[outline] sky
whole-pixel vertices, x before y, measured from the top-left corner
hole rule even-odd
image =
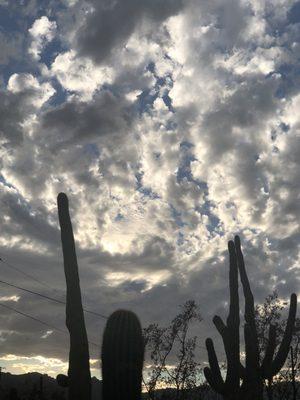
[[[0,0],[0,218],[1,222],[0,258],[28,275],[27,276],[0,262],[0,280],[63,300],[66,296],[56,199],[60,191],[68,195],[77,248],[83,303],[86,308],[107,315],[119,308],[131,309],[139,315],[143,326],[153,323],[167,325],[185,301],[193,298],[199,305],[203,320],[195,329],[202,347],[207,336],[214,338],[221,360],[223,348],[211,321],[215,313],[226,317],[228,306],[228,266],[227,243],[236,234],[240,234],[248,273],[256,301],[260,302],[275,289],[283,300],[287,300],[292,292],[298,292],[300,249],[299,245],[300,115],[300,3],[292,0],[125,0]],[[2,307],[0,318],[0,366],[13,373],[36,371],[54,376],[67,370],[69,340],[67,335]],[[65,307],[0,283],[0,303],[32,316],[61,329],[65,329]],[[86,324],[90,341],[100,344],[105,320],[86,313]],[[90,345],[92,375],[99,376],[99,347]],[[199,359],[205,362],[208,356],[200,348]]]

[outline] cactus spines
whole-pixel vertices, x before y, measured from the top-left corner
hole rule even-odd
[[[133,312],[125,310],[116,310],[109,318],[106,325],[103,337],[101,358],[102,358],[103,400],[141,400],[141,392],[142,372],[144,356],[144,344],[141,326],[138,318]]]
[[[263,400],[263,383],[265,379],[271,380],[280,370],[284,364],[288,354],[295,324],[297,304],[297,296],[293,293],[291,297],[289,313],[283,338],[276,355],[274,356],[276,345],[276,328],[270,324],[268,342],[263,360],[260,366],[259,347],[259,343],[255,320],[255,315],[254,300],[247,274],[241,249],[240,239],[237,235],[234,241],[229,241],[230,267],[229,275],[230,297],[230,309],[226,326],[220,317],[215,316],[213,321],[223,340],[225,350],[227,359],[227,374],[224,382],[218,363],[212,340],[207,338],[206,344],[210,367],[204,369],[205,377],[212,388],[223,396],[226,400],[248,400],[252,399]],[[245,299],[245,310],[244,314],[245,322],[244,328],[245,350],[245,367],[240,363],[239,344],[239,310],[238,287],[238,279],[237,274],[239,272]]]
[[[68,198],[64,193],[60,193],[57,199],[59,220],[61,231],[61,235],[67,291],[66,306],[66,324],[70,334],[69,370],[68,371],[68,396],[70,400],[90,400],[91,396],[91,381],[89,361],[89,351],[82,304],[76,252],[72,226],[69,213]]]

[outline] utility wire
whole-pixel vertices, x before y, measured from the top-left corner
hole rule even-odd
[[[13,265],[9,263],[1,257],[0,258],[0,262],[1,262],[10,268],[22,274],[28,278],[32,279],[33,280],[43,286],[47,287],[49,289],[54,290],[56,290],[44,282],[36,278],[30,274],[27,273]]]
[[[46,299],[60,304],[66,305],[66,302],[53,298],[49,296],[44,295],[40,293],[35,292],[13,284],[2,280],[0,280],[0,283],[23,291],[29,293]],[[90,314],[95,315],[104,319],[108,319],[108,317],[102,314],[88,310],[83,308],[83,311]]]
[[[0,303],[0,306],[5,308],[9,310],[19,314],[30,319],[40,323],[52,329],[68,335],[69,333],[66,331],[62,329],[55,326],[49,324],[37,318],[27,314],[15,309],[15,308],[8,306],[2,303]],[[88,342],[88,343],[98,347],[100,347],[99,345],[93,342],[89,341]]]
[[[12,269],[17,271],[25,276],[46,287],[52,290],[57,292],[58,291],[44,282],[27,273],[26,273],[10,263],[9,263],[1,257],[0,258],[0,262],[1,262],[6,265]],[[57,303],[61,304],[66,305],[66,302],[32,291],[15,285],[4,281],[0,280],[0,283],[4,284],[11,287],[27,292]],[[108,317],[102,314],[88,310],[83,308],[83,311],[90,314],[106,319],[108,319]],[[38,321],[46,325],[48,324],[38,320],[33,317],[27,316],[30,318]],[[197,346],[200,348],[206,351],[206,347],[202,346]],[[68,333],[65,331],[63,331],[58,328],[56,330],[60,331],[64,333]],[[0,303],[0,305],[4,307],[9,308],[9,307],[4,305]],[[20,311],[19,313],[26,316],[28,315],[23,314]],[[17,311],[12,308],[12,310],[17,312],[19,311]],[[225,355],[225,353],[221,351],[222,354]],[[90,342],[93,344],[95,343]]]
[[[9,267],[21,273],[25,276],[32,279],[38,283],[44,286],[53,291],[57,292],[57,290],[52,287],[44,282],[21,270],[10,263],[9,263],[2,258],[4,257],[0,257],[0,261]],[[44,298],[64,305],[66,304],[64,301],[60,300],[32,291],[8,283],[4,281],[0,281],[0,283],[2,283],[30,293]],[[88,310],[84,309],[82,309],[86,312],[100,317],[106,319],[108,319],[108,317],[102,314]]]

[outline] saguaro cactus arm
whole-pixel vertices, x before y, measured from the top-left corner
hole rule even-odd
[[[227,327],[219,316],[214,317],[213,321],[223,340],[227,358],[227,375],[224,383],[220,373],[214,348],[210,339],[206,343],[209,359],[210,368],[206,368],[204,372],[209,383],[213,389],[223,395],[225,399],[263,400],[263,383],[264,379],[270,379],[280,371],[287,357],[292,337],[295,324],[297,303],[297,298],[295,294],[291,295],[289,314],[283,338],[275,357],[274,356],[276,345],[276,328],[271,325],[269,331],[269,337],[264,358],[261,365],[260,364],[258,335],[256,326],[255,317],[254,299],[246,271],[239,237],[236,236],[234,242],[229,242],[230,264],[230,272],[229,276],[230,284],[230,312],[227,321]],[[237,351],[239,348],[239,338],[238,333],[239,319],[237,267],[239,271],[245,299],[245,324],[244,328],[245,348],[246,358],[245,367],[240,363]],[[233,380],[233,374],[229,371],[235,371],[235,376],[238,380],[242,379],[242,384],[239,388],[239,383]]]
[[[261,372],[262,376],[266,379],[271,379],[273,375],[272,374],[271,367],[274,354],[276,347],[276,328],[274,325],[270,325],[269,331],[267,349],[266,347],[265,355],[262,362],[261,368]]]
[[[244,379],[247,379],[253,383],[253,381],[258,382],[260,373],[259,362],[259,348],[258,337],[255,320],[255,314],[254,299],[248,278],[245,267],[243,255],[241,249],[240,237],[236,236],[234,241],[237,257],[238,267],[244,295],[245,301],[245,311],[244,315],[245,319],[244,338],[245,339],[246,361],[246,369],[247,373]]]
[[[68,376],[69,400],[89,400],[91,397],[91,381],[89,361],[89,352],[87,334],[85,326],[81,295],[77,260],[72,226],[69,213],[68,198],[64,193],[60,193],[57,199],[59,220],[61,231],[61,237],[67,290],[66,307],[66,324],[70,334],[70,341],[69,364]]]
[[[205,366],[204,372],[205,376],[211,387],[215,389],[215,391],[216,391],[221,394],[225,394],[225,388],[224,381],[221,374],[217,357],[215,351],[214,347],[213,342],[209,337],[206,341],[206,346],[208,354],[210,368],[206,367]]]
[[[227,372],[225,382],[223,381],[214,348],[212,339],[206,339],[206,345],[208,354],[210,368],[206,367],[204,371],[205,376],[209,383],[215,391],[221,394],[226,398],[237,399],[240,383],[240,357],[239,350],[240,346],[239,333],[239,326],[240,322],[239,317],[238,273],[237,260],[234,243],[231,240],[228,244],[229,256],[229,278],[230,300],[229,314],[227,320],[227,326],[219,316],[215,316],[213,320],[214,323],[223,340],[227,361]]]

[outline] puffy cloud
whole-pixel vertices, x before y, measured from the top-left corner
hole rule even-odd
[[[201,342],[214,331],[210,320],[215,313],[226,314],[228,262],[226,243],[236,232],[241,234],[248,271],[256,299],[260,301],[276,287],[284,300],[296,289],[299,278],[299,129],[298,24],[290,17],[297,4],[286,0],[272,2],[248,1],[179,1],[155,2],[128,0],[111,3],[64,1],[69,6],[56,10],[50,7],[33,25],[29,35],[35,57],[29,70],[16,68],[8,76],[6,88],[1,91],[0,107],[1,159],[1,227],[0,254],[54,289],[42,287],[49,294],[64,298],[64,282],[57,217],[56,196],[59,191],[68,192],[77,247],[83,296],[86,307],[107,314],[119,307],[129,307],[141,316],[143,325],[152,322],[165,324],[170,315],[175,315],[179,304],[192,297],[200,303],[205,320],[199,333]],[[40,355],[48,359],[56,357],[65,362],[68,356],[65,336],[14,314],[0,337],[6,343],[4,352],[26,357]],[[58,327],[64,327],[64,308],[41,302],[29,295],[4,288],[1,296],[16,307]],[[99,332],[103,327],[103,321],[86,318],[90,340],[100,342]],[[46,44],[53,40],[55,34],[61,43],[48,55]],[[38,283],[22,276],[24,286],[41,290]],[[14,282],[22,277],[7,269],[4,276]],[[51,61],[47,68],[38,57],[43,50]],[[91,348],[92,356],[98,357],[98,349]],[[36,359],[27,361],[38,368]],[[11,315],[7,309],[1,318]]]
[[[32,26],[29,30],[29,32],[32,37],[32,41],[29,50],[29,54],[31,54],[34,59],[39,60],[41,53],[46,45],[54,39],[56,32],[57,26],[55,21],[50,21],[47,16],[43,16],[35,20]]]
[[[51,72],[58,80],[65,90],[77,93],[80,95],[82,100],[90,100],[93,94],[97,89],[106,84],[110,84],[112,82],[114,75],[113,69],[108,67],[96,67],[89,59],[76,57],[76,53],[74,51],[70,51],[63,54],[58,55],[52,64],[51,68]]]
[[[28,100],[34,107],[39,108],[53,96],[55,92],[55,90],[49,82],[39,83],[38,79],[32,75],[27,73],[22,73],[20,74],[14,74],[10,77],[7,85],[7,89],[11,92],[15,94],[28,93]]]
[[[77,142],[87,142],[92,141],[100,137],[107,137],[111,140],[124,136],[130,129],[134,116],[131,104],[124,99],[120,99],[107,91],[97,93],[91,102],[80,102],[75,99],[47,111],[42,118],[41,127],[51,133],[48,137],[49,141],[46,145],[51,145],[51,139],[54,138],[54,147],[61,148],[69,145],[73,145]]]
[[[162,22],[169,17],[179,12],[183,4],[182,0],[167,0],[163,1],[159,0],[153,1],[144,0],[142,1],[132,0],[118,1],[111,3],[106,1],[101,3],[94,1],[89,2],[91,9],[87,14],[84,22],[77,34],[77,44],[80,54],[91,57],[95,61],[99,63],[103,61],[111,55],[115,49],[118,50],[125,45],[130,36],[136,28],[140,26],[143,20],[150,21],[152,26]]]

